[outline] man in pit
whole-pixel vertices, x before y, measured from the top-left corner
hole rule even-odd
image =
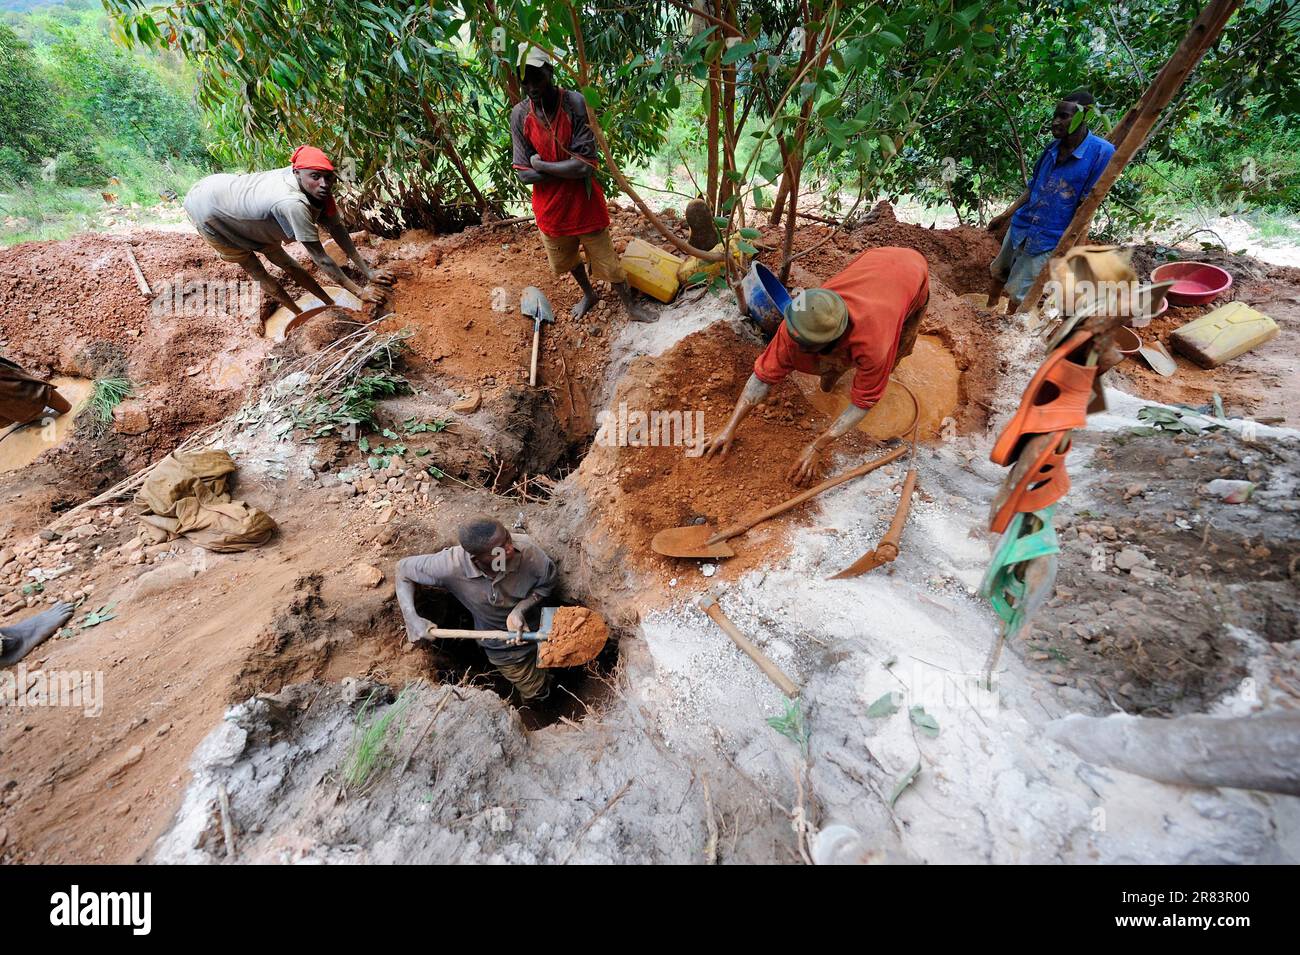
[[[375,286],[391,284],[391,275],[385,270],[371,268],[355,246],[338,213],[332,193],[336,180],[335,167],[322,150],[309,146],[300,146],[293,152],[290,167],[249,174],[215,174],[198,181],[184,199],[184,209],[202,238],[226,261],[238,263],[268,296],[257,321],[257,334],[262,334],[270,310],[278,303],[297,315],[303,310],[258,259],[257,252],[286,272],[294,281],[328,305],[335,303],[313,276],[282,248],[283,243],[299,241],[317,267],[332,282],[367,302],[381,302],[385,294]],[[318,228],[324,227],[367,282],[363,288],[352,282],[324,250]]]
[[[479,516],[458,528],[459,545],[431,554],[408,557],[398,562],[396,573],[396,594],[410,641],[417,643],[437,638],[437,625],[419,615],[415,606],[416,586],[442,589],[454,597],[472,614],[475,630],[503,630],[519,633],[527,629],[526,614],[552,594],[557,574],[556,564],[526,534],[512,534],[497,520]],[[494,667],[511,682],[527,705],[545,702],[551,690],[551,674],[537,665],[537,644],[516,638],[506,639],[490,638],[477,641]]]

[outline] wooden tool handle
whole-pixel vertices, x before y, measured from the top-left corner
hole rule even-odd
[[[699,603],[702,610],[722,629],[737,646],[751,658],[777,687],[786,695],[792,698],[799,695],[799,689],[795,683],[769,658],[734,626],[712,597],[707,597]]]
[[[743,533],[759,523],[781,514],[801,504],[827,490],[844,482],[866,474],[899,458],[908,451],[908,445],[902,445],[880,457],[867,462],[826,480],[786,501],[766,510],[751,518],[746,518],[719,531],[706,541],[706,545],[714,544]]]
[[[533,335],[529,382],[531,387],[536,385],[539,349],[540,327],[540,322],[535,322]]]
[[[907,473],[902,489],[899,502],[894,517],[888,530],[880,542],[877,549],[883,548],[887,545],[893,548],[896,556],[900,537],[909,514],[911,500],[917,480],[917,472],[913,467]]]
[[[537,632],[524,632],[517,634],[511,631],[503,630],[481,630],[430,628],[426,633],[426,637],[433,639],[451,638],[480,640],[485,639],[512,639],[518,637],[527,642],[543,642],[546,638]]]

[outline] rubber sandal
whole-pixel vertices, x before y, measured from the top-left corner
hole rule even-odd
[[[1065,467],[1065,460],[1071,444],[1070,432],[1065,431],[1033,436],[1024,445],[1016,462],[1008,473],[990,508],[990,531],[1003,534],[1015,514],[1039,511],[1057,503],[1070,489],[1070,479]]]
[[[1013,639],[1021,633],[1052,594],[1058,569],[1058,556],[1052,553],[1026,562],[1023,572],[1024,578],[1021,584],[1021,594],[1017,597],[1014,611],[1010,619],[1006,621],[1005,639]]]
[[[1014,460],[1019,443],[1028,435],[1067,430],[1083,426],[1086,421],[1086,411],[1097,370],[1095,364],[1089,361],[1092,333],[1080,330],[1046,358],[1027,386],[1017,412],[1003,430],[989,457],[995,464],[1006,465]]]
[[[980,594],[989,600],[998,616],[1006,623],[1012,619],[1017,605],[1023,602],[1026,592],[1023,578],[1014,573],[1019,565],[1037,558],[1058,553],[1060,548],[1052,522],[1054,505],[1037,512],[1015,514],[994,553],[979,589]]]

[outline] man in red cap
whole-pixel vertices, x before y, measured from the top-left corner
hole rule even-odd
[[[311,274],[281,247],[283,243],[297,241],[305,247],[315,265],[335,284],[368,302],[382,301],[383,293],[373,286],[392,282],[386,270],[372,270],[358,251],[338,215],[332,191],[336,178],[334,166],[324,152],[312,146],[299,146],[292,154],[290,167],[244,175],[215,174],[197,182],[184,199],[184,209],[200,234],[223,260],[239,263],[272,299],[298,315],[302,310],[279,282],[270,276],[255,254],[260,253],[291,276],[302,287],[329,305],[334,302]],[[353,283],[323,249],[319,232],[322,225],[367,281],[364,289]],[[272,303],[266,302],[258,321],[258,334],[262,333]]]

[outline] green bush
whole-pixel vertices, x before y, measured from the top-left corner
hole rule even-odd
[[[0,146],[0,185],[9,186],[24,182],[30,177],[32,170],[31,166],[23,155],[15,149],[7,145]]]
[[[99,152],[89,143],[77,149],[60,152],[56,158],[55,178],[59,184],[76,187],[101,187],[110,175]]]
[[[55,153],[71,141],[60,120],[58,111],[50,107],[58,100],[55,90],[40,73],[29,46],[21,41],[15,31],[0,23],[0,144],[24,157],[27,163],[34,163]]]

